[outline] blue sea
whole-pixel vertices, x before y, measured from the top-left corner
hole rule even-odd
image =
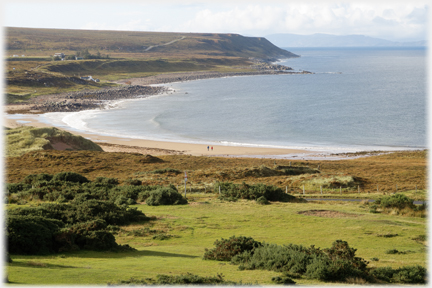
[[[285,48],[301,57],[282,60],[278,64],[290,66],[296,71],[306,70],[316,74],[249,76],[212,79],[166,84],[173,91],[167,94],[136,100],[128,100],[115,103],[112,109],[71,113],[50,113],[43,116],[45,121],[58,126],[68,126],[78,130],[123,137],[191,143],[253,146],[260,147],[304,148],[319,151],[358,151],[416,149],[426,148],[427,85],[426,81],[427,49],[421,48]]]

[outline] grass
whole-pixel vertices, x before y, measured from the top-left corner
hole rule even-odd
[[[53,127],[49,128],[36,128],[29,126],[22,127],[6,130],[6,140],[7,146],[6,157],[16,157],[31,152],[42,151],[46,149],[53,149],[53,144],[61,142],[68,145],[71,149],[85,150],[102,151],[102,149],[96,144],[91,141],[86,139],[81,136],[77,136],[70,133]]]
[[[371,261],[368,267],[377,267],[390,266],[394,268],[417,264],[425,266],[427,256],[425,246],[416,240],[421,235],[425,235],[426,227],[426,219],[370,213],[358,203],[283,203],[275,202],[270,205],[260,205],[252,201],[240,200],[236,202],[224,202],[216,199],[214,194],[188,194],[190,205],[174,206],[157,206],[135,205],[154,220],[147,223],[130,225],[121,228],[128,232],[145,228],[174,236],[166,240],[156,240],[153,233],[146,234],[142,237],[130,236],[126,233],[122,233],[116,237],[118,243],[130,245],[139,250],[135,252],[121,253],[80,251],[47,256],[29,256],[11,255],[14,262],[8,266],[7,273],[10,281],[19,284],[102,284],[135,278],[154,277],[158,274],[177,275],[188,272],[204,276],[214,276],[221,272],[227,280],[246,283],[258,283],[262,285],[272,285],[271,278],[280,275],[276,272],[256,270],[252,271],[239,271],[236,266],[216,261],[202,260],[205,248],[213,248],[213,242],[217,239],[233,236],[251,236],[257,241],[280,244],[294,243],[307,246],[312,245],[323,248],[331,247],[333,241],[340,239],[348,242],[350,246],[357,249],[357,256],[367,259],[378,258],[380,261]],[[349,213],[349,217],[328,218],[298,214],[300,211],[321,209]],[[313,285],[322,283],[305,279],[296,279],[296,283]],[[403,254],[385,254],[390,249],[415,252]],[[384,234],[397,234],[397,237],[379,237]],[[28,263],[41,263],[36,265]]]
[[[410,151],[350,160],[330,161],[319,160],[315,161],[262,159],[256,158],[234,158],[212,157],[180,155],[158,156],[163,161],[159,163],[143,163],[144,155],[125,153],[111,153],[84,151],[42,151],[23,155],[19,157],[11,157],[7,158],[6,182],[11,183],[19,182],[29,174],[45,173],[54,174],[60,172],[75,171],[93,181],[98,176],[116,178],[121,182],[131,179],[137,179],[148,185],[166,185],[171,184],[178,185],[181,190],[184,185],[183,173],[170,173],[160,174],[148,173],[156,170],[173,169],[181,171],[187,171],[188,176],[187,191],[197,192],[212,189],[212,185],[217,181],[232,182],[240,185],[243,181],[249,184],[261,183],[279,187],[285,190],[288,186],[288,191],[296,196],[302,195],[302,187],[300,182],[294,186],[292,180],[300,176],[292,176],[275,173],[261,173],[269,171],[280,171],[274,169],[277,165],[286,166],[291,162],[293,166],[316,168],[319,164],[321,175],[347,175],[355,178],[360,184],[360,195],[356,186],[347,190],[342,186],[342,196],[338,187],[322,191],[324,195],[320,194],[319,187],[315,190],[306,190],[305,197],[325,197],[329,198],[342,197],[347,198],[374,199],[395,192],[395,184],[398,184],[398,191],[415,200],[422,200],[427,199],[426,181],[426,151]],[[377,193],[376,184],[381,188]],[[312,176],[306,173],[305,178]]]

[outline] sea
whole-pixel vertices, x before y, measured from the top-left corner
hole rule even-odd
[[[427,48],[285,48],[302,57],[279,60],[278,64],[290,66],[297,72],[305,70],[315,74],[244,76],[209,79],[165,84],[171,91],[166,94],[141,99],[125,100],[110,104],[110,109],[85,111],[70,113],[49,113],[41,116],[41,120],[50,124],[75,130],[119,137],[215,145],[304,149],[333,153],[343,152],[405,150],[427,148]]]

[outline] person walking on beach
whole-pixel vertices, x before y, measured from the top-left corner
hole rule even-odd
[[[207,146],[207,150],[209,151],[209,146]]]
[[[211,148],[211,151],[213,151],[213,145]]]

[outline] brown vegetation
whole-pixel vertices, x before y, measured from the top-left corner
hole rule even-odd
[[[122,182],[128,179],[138,179],[145,184],[183,184],[183,175],[178,173],[170,172],[170,168],[188,172],[188,183],[196,189],[203,190],[216,181],[228,181],[241,184],[244,180],[248,184],[260,183],[277,186],[283,188],[290,185],[292,177],[299,177],[286,175],[277,172],[277,166],[288,166],[290,161],[295,166],[309,167],[315,169],[320,166],[320,174],[349,175],[361,180],[361,190],[376,193],[376,188],[378,183],[380,194],[394,192],[396,183],[399,190],[414,190],[416,185],[418,189],[426,189],[426,151],[398,152],[385,155],[348,160],[332,161],[319,160],[314,161],[259,159],[261,158],[234,158],[176,155],[169,155],[157,156],[163,161],[149,161],[150,156],[136,153],[115,153],[88,151],[41,151],[31,152],[19,157],[7,158],[6,182],[11,183],[21,181],[26,175],[36,173],[46,173],[53,174],[64,171],[71,171],[79,173],[91,180],[100,176],[117,178]],[[166,169],[165,173],[152,173],[153,171]]]

